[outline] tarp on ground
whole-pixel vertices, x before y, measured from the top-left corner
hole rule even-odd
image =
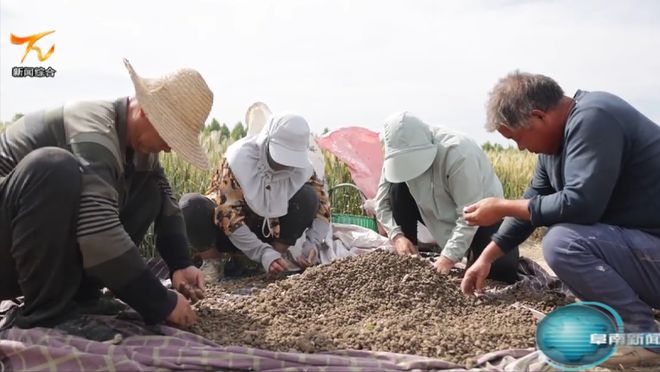
[[[430,370],[464,370],[463,366],[439,359],[383,352],[358,350],[340,350],[311,354],[292,352],[277,352],[238,346],[221,346],[208,339],[183,330],[164,326],[154,329],[134,320],[130,321],[106,316],[94,316],[89,321],[102,323],[114,329],[123,336],[113,341],[99,342],[67,334],[59,330],[46,328],[21,329],[14,327],[0,332],[0,371],[24,370],[41,371],[66,370],[125,370],[140,371],[163,370],[220,370],[299,371],[393,371]],[[487,371],[532,370],[547,370],[540,353],[532,349],[496,351],[477,357],[474,369]],[[560,281],[549,275],[533,261],[523,258],[519,269],[523,279],[512,286],[506,287],[504,291],[519,289],[527,287],[540,291],[567,291]],[[0,308],[5,313],[16,303],[4,301]],[[158,271],[158,263],[152,261],[152,266]]]

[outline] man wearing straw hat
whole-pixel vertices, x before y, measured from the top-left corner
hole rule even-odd
[[[173,150],[181,157],[199,168],[207,168],[207,158],[198,141],[198,136],[211,109],[214,96],[199,73],[191,69],[182,69],[157,79],[148,79],[138,76],[128,61],[124,60],[136,90],[135,97],[123,97],[113,101],[70,102],[60,107],[28,114],[9,126],[0,136],[0,300],[24,296],[24,305],[13,317],[13,324],[19,327],[54,326],[67,330],[66,324],[79,321],[82,314],[99,310],[99,289],[106,286],[120,299],[137,311],[149,325],[165,321],[178,326],[189,326],[195,322],[196,316],[187,298],[194,300],[203,294],[203,274],[192,265],[187,249],[184,221],[159,162],[158,152]],[[179,292],[167,290],[148,269],[137,249],[151,223],[155,223],[156,246],[169,268],[174,286]]]

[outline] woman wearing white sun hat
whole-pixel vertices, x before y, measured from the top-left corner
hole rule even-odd
[[[24,296],[25,306],[5,326],[14,324],[20,327],[53,326],[76,333],[83,313],[116,311],[117,306],[99,306],[99,289],[104,286],[139,313],[148,324],[167,320],[175,325],[188,326],[197,318],[184,295],[194,300],[203,294],[203,274],[193,266],[188,254],[184,222],[158,159],[158,152],[172,150],[195,166],[206,169],[208,161],[197,138],[212,107],[213,95],[200,74],[193,69],[182,69],[156,79],[141,78],[124,59],[135,88],[135,96],[109,101],[71,102],[54,109],[42,110],[25,116],[9,126],[0,138],[0,300]],[[155,222],[156,248],[169,266],[174,286],[180,293],[167,290],[147,268],[137,249],[149,226]],[[94,337],[112,336],[97,330]]]
[[[318,248],[322,247],[330,227],[330,211],[329,202],[322,183],[317,177],[308,155],[310,131],[307,121],[301,116],[288,113],[270,115],[264,128],[256,135],[246,137],[236,142],[229,147],[214,176],[208,196],[197,194],[187,194],[182,197],[180,203],[185,219],[191,244],[195,250],[207,253],[218,251],[230,253],[236,262],[244,255],[254,262],[260,262],[266,272],[277,273],[293,269],[291,260],[285,260],[289,249],[304,232],[306,237],[301,256],[292,258],[299,266],[307,267],[318,263]],[[227,271],[230,266],[225,265],[225,276],[232,276]]]
[[[400,254],[417,254],[417,221],[425,225],[439,245],[440,255],[434,265],[439,272],[448,273],[455,263],[468,256],[468,266],[477,259],[500,224],[478,228],[467,224],[463,217],[463,207],[487,196],[501,196],[503,192],[501,184],[485,154],[476,143],[462,134],[443,127],[431,127],[409,112],[401,112],[386,118],[383,134],[385,157],[381,179],[377,195],[377,217],[393,242],[395,251]],[[493,264],[492,278],[508,282],[517,281],[518,252],[517,248]]]

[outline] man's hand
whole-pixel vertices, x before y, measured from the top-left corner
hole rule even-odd
[[[204,298],[205,280],[203,272],[194,266],[188,266],[188,267],[175,271],[172,276],[172,286],[187,298],[193,303]]]
[[[193,325],[197,320],[197,316],[190,304],[190,303],[181,293],[175,292],[177,295],[177,302],[175,307],[165,320],[170,324],[180,327],[189,327]]]
[[[433,265],[438,272],[443,275],[444,275],[448,274],[453,267],[455,263],[450,259],[446,257],[441,255],[434,263]]]
[[[486,226],[492,225],[509,216],[528,221],[530,220],[529,207],[529,199],[509,200],[492,197],[488,197],[474,204],[465,207],[463,211],[465,220],[469,225]]]
[[[399,234],[394,238],[393,243],[394,249],[397,254],[402,255],[413,255],[418,254],[418,249],[414,246],[410,240],[406,238],[403,234]]]
[[[489,273],[491,268],[491,264],[486,262],[482,259],[478,259],[466,272],[461,284],[461,289],[464,294],[471,295],[476,292],[480,292],[484,289],[485,285],[485,281]]]
[[[278,258],[270,264],[268,272],[270,273],[268,274],[277,274],[286,271],[287,267],[286,263],[283,258]]]
[[[465,207],[463,211],[465,220],[469,225],[478,226],[489,226],[494,224],[501,220],[504,216],[502,213],[501,206],[502,198],[490,197],[481,200],[474,204]]]

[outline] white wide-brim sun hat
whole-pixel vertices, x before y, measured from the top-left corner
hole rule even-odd
[[[136,96],[140,106],[160,136],[175,153],[189,163],[201,169],[208,169],[208,159],[205,151],[200,143],[199,137],[210,112],[213,102],[213,95],[200,73],[193,69],[185,68],[158,78],[143,78],[138,75],[128,61],[124,58],[124,63],[128,70],[135,88]]]
[[[433,140],[433,135],[429,126],[408,112],[402,112],[391,116],[386,119],[383,133],[385,149],[384,174],[386,180],[391,183],[400,183],[409,181],[421,175],[430,168],[438,153],[438,147]]]
[[[269,138],[268,143],[268,150],[273,160],[282,165],[298,168],[308,168],[312,166],[308,155],[310,133],[310,129],[306,120],[301,116],[289,113],[271,115],[266,131]]]
[[[384,164],[386,180],[391,183],[400,183],[409,181],[421,175],[430,168],[437,154],[437,147],[433,146],[397,155],[393,157],[385,159]]]
[[[291,167],[298,168],[307,168],[311,166],[311,162],[308,158],[308,153],[307,148],[303,151],[292,149],[274,142],[269,142],[269,151],[274,161],[279,164]]]

